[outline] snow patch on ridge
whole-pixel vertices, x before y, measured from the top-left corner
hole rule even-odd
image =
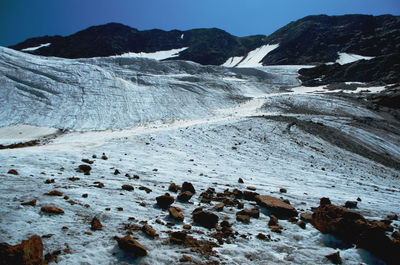
[[[373,59],[375,57],[370,57],[353,54],[345,53],[340,53],[340,52],[338,53],[339,59],[336,60],[336,63],[342,64],[340,65],[351,63],[360,60],[364,59],[367,60]]]
[[[51,45],[51,43],[44,43],[46,44],[42,44],[40,45],[35,47],[31,47],[20,50],[22,51],[34,51],[44,47],[47,47]]]
[[[254,50],[249,52],[246,57],[232,57],[227,60],[222,66],[229,67],[261,67],[264,66],[260,63],[263,58],[269,53],[275,49],[280,45],[278,44],[272,44],[274,45],[267,44],[269,45],[264,45]]]
[[[139,52],[141,53],[135,53],[131,52],[120,55],[114,56],[111,57],[126,57],[146,58],[158,60],[162,60],[179,56],[179,53],[187,49],[189,47],[183,47],[185,48],[171,49],[172,50],[159,51],[151,53]]]

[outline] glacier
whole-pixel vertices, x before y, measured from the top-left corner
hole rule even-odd
[[[218,192],[235,189],[245,190],[252,185],[258,193],[287,199],[300,212],[311,212],[311,208],[317,206],[321,197],[329,197],[334,204],[343,205],[346,201],[360,199],[357,210],[369,219],[380,220],[390,213],[399,215],[400,169],[400,147],[399,124],[388,112],[375,111],[358,98],[363,95],[362,89],[346,93],[328,90],[323,87],[312,88],[302,86],[298,79],[297,71],[305,66],[273,66],[250,68],[234,68],[218,66],[205,66],[183,61],[158,61],[153,59],[116,57],[83,59],[68,59],[40,57],[0,47],[0,86],[3,102],[0,108],[0,144],[39,139],[40,143],[36,146],[0,150],[0,234],[0,241],[15,245],[33,234],[43,235],[45,254],[64,249],[58,257],[58,264],[175,264],[185,253],[196,263],[259,264],[325,264],[324,255],[339,251],[345,264],[378,264],[383,262],[368,252],[353,246],[343,247],[337,239],[320,233],[309,224],[303,229],[287,220],[279,220],[283,233],[272,233],[268,227],[268,213],[262,210],[258,219],[252,219],[249,225],[235,221],[235,208],[226,206],[218,215],[220,220],[227,219],[239,235],[228,243],[219,245],[208,257],[178,245],[169,244],[169,231],[181,231],[184,224],[192,224],[191,237],[218,242],[210,236],[216,230],[209,230],[192,223],[191,212],[200,205],[211,211],[216,203],[202,204],[197,195],[211,187]],[[155,206],[155,198],[166,193],[171,182],[181,185],[185,181],[191,182],[198,191],[188,203],[175,201],[185,217],[184,222],[166,226],[161,223],[172,222],[167,212]],[[131,233],[149,252],[148,256],[136,259],[122,252],[113,237]],[[140,231],[125,229],[146,222],[159,232],[159,238],[151,239]],[[91,175],[84,175],[75,170],[84,158],[93,160]],[[40,213],[40,206],[57,206],[65,211],[65,215],[53,216]],[[103,231],[90,231],[90,219],[98,216],[103,225]],[[54,189],[61,190],[68,199],[43,195]],[[261,241],[255,236],[259,233],[271,235],[271,241]],[[37,207],[20,205],[32,199],[37,199]],[[134,191],[130,192],[120,189],[123,184],[134,185]],[[255,207],[252,201],[243,201],[245,208]],[[17,170],[19,175],[8,175],[9,168]],[[375,93],[386,88],[374,88],[368,93]],[[400,221],[396,220],[391,223],[398,230]],[[150,193],[140,190],[144,186],[150,188]],[[96,186],[98,182],[104,183],[103,189]],[[281,193],[280,188],[286,188],[288,193]],[[239,177],[244,179],[244,184],[238,183]],[[104,152],[108,159],[100,159]],[[137,174],[139,179],[129,177]],[[49,179],[55,183],[46,184]]]

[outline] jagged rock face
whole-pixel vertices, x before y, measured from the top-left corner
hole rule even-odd
[[[262,61],[264,65],[285,64],[306,64],[332,62],[338,58],[338,52],[342,52],[353,53],[366,56],[377,56],[400,52],[400,17],[387,15],[383,16],[353,15],[339,16],[332,16],[320,15],[318,16],[309,16],[291,23],[280,29],[268,37],[267,43],[279,43],[280,46],[267,55]]]
[[[387,84],[400,83],[400,53],[392,54],[378,57],[371,60],[362,60],[343,65],[336,64],[330,65],[323,65],[308,69],[304,68],[299,71],[300,77],[299,77],[303,84],[307,86],[317,86],[340,82],[364,82],[380,84]]]
[[[238,38],[222,30],[214,28],[210,29],[197,29],[185,31],[173,30],[172,31],[154,30],[141,31],[118,23],[111,23],[103,25],[94,26],[66,37],[57,36],[51,37],[47,36],[43,37],[29,39],[10,48],[20,50],[26,48],[38,46],[45,43],[51,43],[51,45],[31,52],[38,55],[62,57],[65,58],[84,58],[110,56],[131,52],[137,53],[142,52],[150,53],[153,52],[188,47],[188,49],[181,53],[178,59],[193,61],[205,65],[219,65],[225,62],[229,57],[236,56],[243,56],[248,52],[262,45],[265,37],[261,35]]]

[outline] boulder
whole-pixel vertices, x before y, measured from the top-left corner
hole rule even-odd
[[[236,218],[236,220],[243,223],[248,224],[250,223],[250,216],[246,215],[237,215]]]
[[[170,233],[170,242],[176,244],[183,244],[187,236],[187,233],[184,231],[175,231]]]
[[[400,245],[393,242],[390,238],[386,236],[385,232],[391,228],[383,222],[367,220],[358,212],[343,207],[330,204],[323,204],[316,209],[312,215],[311,224],[322,233],[327,233],[332,234],[345,241],[357,245],[357,247],[363,248],[370,251],[375,255],[383,259],[389,264],[396,264],[392,262],[400,259]]]
[[[90,172],[92,168],[91,167],[91,166],[84,164],[78,166],[78,170],[77,171],[85,174],[86,175],[90,175]]]
[[[134,189],[135,188],[131,185],[129,184],[125,184],[120,187],[124,190],[129,191],[133,191]]]
[[[189,191],[193,194],[197,193],[196,192],[194,186],[189,182],[184,182],[182,185],[182,192]]]
[[[116,237],[115,237],[118,243],[119,248],[122,250],[132,254],[136,256],[145,256],[147,255],[147,251],[145,247],[131,237],[131,236],[128,235],[122,238]]]
[[[326,258],[334,264],[342,264],[342,260],[340,256],[340,253],[339,252],[335,252],[325,256]]]
[[[18,175],[20,174],[16,171],[18,170],[12,169],[11,168],[8,172],[8,174],[17,175]]]
[[[62,209],[52,206],[43,206],[42,208],[41,206],[41,211],[46,213],[57,214],[64,214],[64,211]]]
[[[183,214],[178,211],[175,207],[172,207],[168,208],[169,213],[171,218],[172,218],[178,221],[183,221],[184,219],[184,218]]]
[[[100,221],[97,217],[94,217],[91,222],[91,230],[102,230],[102,225]]]
[[[169,186],[168,190],[171,192],[172,192],[176,193],[179,189],[179,185],[178,187],[175,183],[171,183]]]
[[[45,193],[45,195],[52,196],[63,196],[63,193],[57,190],[52,190],[54,191],[51,191],[47,193]]]
[[[21,205],[26,206],[36,206],[36,204],[37,200],[35,198],[34,200],[23,202],[22,201]]]
[[[185,192],[181,192],[177,197],[178,200],[182,202],[186,202],[190,200],[193,195],[194,194],[190,191],[183,191]]]
[[[43,260],[43,244],[41,239],[39,235],[35,235],[27,240],[22,241],[22,243],[17,245],[10,245],[6,243],[0,243],[0,265],[15,264],[22,264],[37,265],[41,265]]]
[[[346,201],[344,207],[349,208],[357,208],[357,201]]]
[[[172,204],[174,203],[175,199],[167,193],[164,195],[156,197],[157,205],[158,205],[162,208],[166,209],[167,208]]]
[[[148,225],[143,225],[145,226],[142,226],[141,230],[147,235],[152,238],[154,238],[158,236],[157,232],[155,230],[152,226]]]
[[[259,215],[260,213],[258,208],[253,208],[251,209],[245,209],[240,211],[235,214],[238,215],[246,215],[253,218],[259,218]]]
[[[279,218],[287,218],[295,216],[299,215],[298,214],[297,210],[292,206],[291,205],[286,203],[279,199],[271,196],[265,195],[257,195],[256,198],[257,204],[266,208]]]
[[[204,227],[211,229],[211,228],[215,228],[218,222],[219,217],[215,214],[207,211],[203,211],[202,209],[197,211],[195,210],[192,216],[194,221]]]
[[[243,199],[251,201],[256,201],[256,196],[260,195],[259,194],[255,192],[251,191],[243,191]]]

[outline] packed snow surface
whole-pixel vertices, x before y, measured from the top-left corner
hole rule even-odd
[[[145,58],[159,60],[164,60],[169,58],[173,58],[179,56],[179,53],[187,49],[187,47],[183,47],[185,48],[171,49],[172,50],[159,51],[151,53],[139,52],[141,53],[135,53],[131,52],[120,55],[115,56],[117,57],[126,57]],[[180,37],[183,38],[183,35]]]
[[[261,62],[262,59],[269,53],[278,47],[279,47],[279,44],[272,44],[274,45],[267,44],[269,45],[264,45],[254,50],[249,52],[246,56],[242,57],[232,57],[227,60],[222,66],[229,67],[261,67],[263,66]]]
[[[301,87],[297,79],[298,66],[279,66],[254,69],[205,66],[181,61],[163,62],[141,58],[100,58],[73,60],[40,57],[0,48],[0,84],[3,102],[0,108],[1,135],[38,131],[35,137],[51,133],[51,128],[64,129],[63,133],[41,145],[25,148],[0,150],[0,242],[16,244],[34,234],[42,235],[46,254],[61,249],[57,264],[178,264],[183,255],[189,255],[195,264],[326,264],[325,255],[339,251],[344,264],[378,264],[379,260],[364,250],[349,246],[331,236],[321,234],[308,223],[305,230],[287,220],[278,220],[283,229],[281,234],[271,232],[268,227],[269,213],[261,208],[259,219],[252,218],[249,225],[236,221],[237,208],[226,206],[220,213],[212,210],[216,203],[200,203],[199,195],[210,187],[221,193],[228,189],[246,190],[246,186],[254,186],[258,194],[286,198],[300,212],[311,212],[311,207],[317,207],[321,197],[329,197],[337,206],[361,198],[357,210],[367,218],[380,219],[389,214],[399,214],[400,192],[399,171],[400,149],[397,123],[353,100],[348,100],[324,89]],[[230,243],[220,244],[213,253],[199,254],[186,247],[169,243],[168,231],[182,231],[184,224],[191,224],[190,235],[199,240],[218,242],[210,236],[215,232],[194,224],[190,213],[200,205],[216,213],[221,221],[227,219],[238,234]],[[171,182],[181,185],[185,181],[192,182],[197,192],[188,203],[176,201],[173,205],[180,207],[185,218],[183,222],[175,222],[168,217],[168,212],[155,206],[155,198],[166,193]],[[135,258],[121,251],[113,237],[129,233],[149,251],[147,257]],[[93,160],[90,176],[76,171],[83,158]],[[62,215],[46,215],[39,208],[47,205],[60,207],[66,212]],[[138,229],[146,222],[156,230],[160,237],[152,239]],[[90,222],[95,215],[103,223],[103,231],[90,231]],[[68,198],[43,195],[55,189],[61,191]],[[37,199],[37,207],[22,206],[21,202]],[[258,240],[258,233],[272,236],[270,241]],[[242,200],[245,209],[255,207],[254,202]],[[134,186],[133,192],[121,189],[123,183]],[[19,175],[8,175],[9,168],[17,170]],[[22,123],[45,128],[18,126]],[[288,193],[279,193],[280,188],[286,188]],[[395,230],[399,228],[399,221],[394,221]],[[245,184],[237,183],[240,176]],[[152,189],[148,194],[142,187]],[[103,152],[109,159],[101,159]]]
[[[5,127],[0,127],[0,145],[8,145],[17,143],[30,142],[28,141],[38,140],[42,138],[51,136],[56,134],[60,131],[58,129],[52,128],[34,126],[30,125],[19,124]]]
[[[44,47],[47,47],[51,45],[51,43],[44,43],[46,44],[42,44],[38,46],[34,47],[25,48],[20,51],[34,51]]]
[[[336,61],[336,63],[341,64],[341,65],[351,63],[360,60],[369,60],[374,58],[375,57],[370,57],[353,54],[347,53],[340,53],[339,51],[338,55],[339,57]]]

